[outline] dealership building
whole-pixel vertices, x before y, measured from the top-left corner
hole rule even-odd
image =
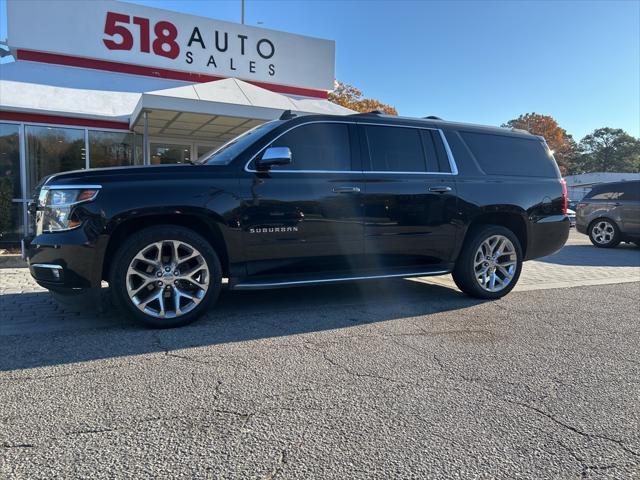
[[[335,42],[110,0],[85,2],[69,0],[7,1],[8,44],[13,61],[6,57],[0,65],[0,209],[12,211],[10,217],[0,214],[0,242],[17,242],[28,224],[26,206],[33,188],[45,176],[62,171],[113,166],[186,162],[197,158],[256,125],[279,117],[286,109],[298,114],[348,114],[353,112],[326,100],[334,82]]]

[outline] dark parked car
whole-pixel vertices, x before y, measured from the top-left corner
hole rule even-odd
[[[627,181],[602,184],[596,185],[578,204],[576,214],[576,228],[578,232],[588,235],[591,241],[596,247],[609,248],[617,246],[621,241],[630,242],[640,245],[640,181]]]
[[[542,138],[520,131],[447,122],[433,119],[410,119],[373,113],[342,117],[308,116],[268,122],[238,137],[196,164],[145,166],[69,172],[52,176],[37,192],[35,236],[24,240],[30,269],[37,282],[62,298],[99,288],[103,279],[109,282],[116,304],[138,320],[160,328],[190,323],[216,300],[225,276],[231,289],[248,290],[370,279],[452,274],[457,286],[469,295],[492,300],[509,293],[518,280],[523,261],[551,254],[564,246],[569,230],[566,189],[552,155]]]

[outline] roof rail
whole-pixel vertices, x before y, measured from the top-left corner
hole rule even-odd
[[[297,115],[290,110],[285,110],[279,118],[279,120],[287,120],[298,117],[297,116]]]
[[[430,116],[423,117],[423,119],[434,120],[443,120],[442,118],[434,115],[428,115]]]
[[[360,112],[353,114],[350,115],[353,116],[365,116],[374,115],[378,116],[380,115],[384,115],[384,112],[383,112],[379,110],[372,110],[374,111],[366,112]]]

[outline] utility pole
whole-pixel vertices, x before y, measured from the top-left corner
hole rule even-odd
[[[244,26],[245,20],[245,0],[241,0],[241,24],[243,24]]]

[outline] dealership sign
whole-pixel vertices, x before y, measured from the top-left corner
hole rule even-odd
[[[34,59],[34,53],[55,58],[60,56],[99,61],[104,61],[105,65],[121,64],[155,68],[159,70],[224,77],[235,77],[250,81],[328,91],[333,88],[335,55],[335,42],[232,23],[110,0],[79,1],[73,0],[8,0],[8,43],[20,58]],[[98,64],[87,62],[88,66]]]

